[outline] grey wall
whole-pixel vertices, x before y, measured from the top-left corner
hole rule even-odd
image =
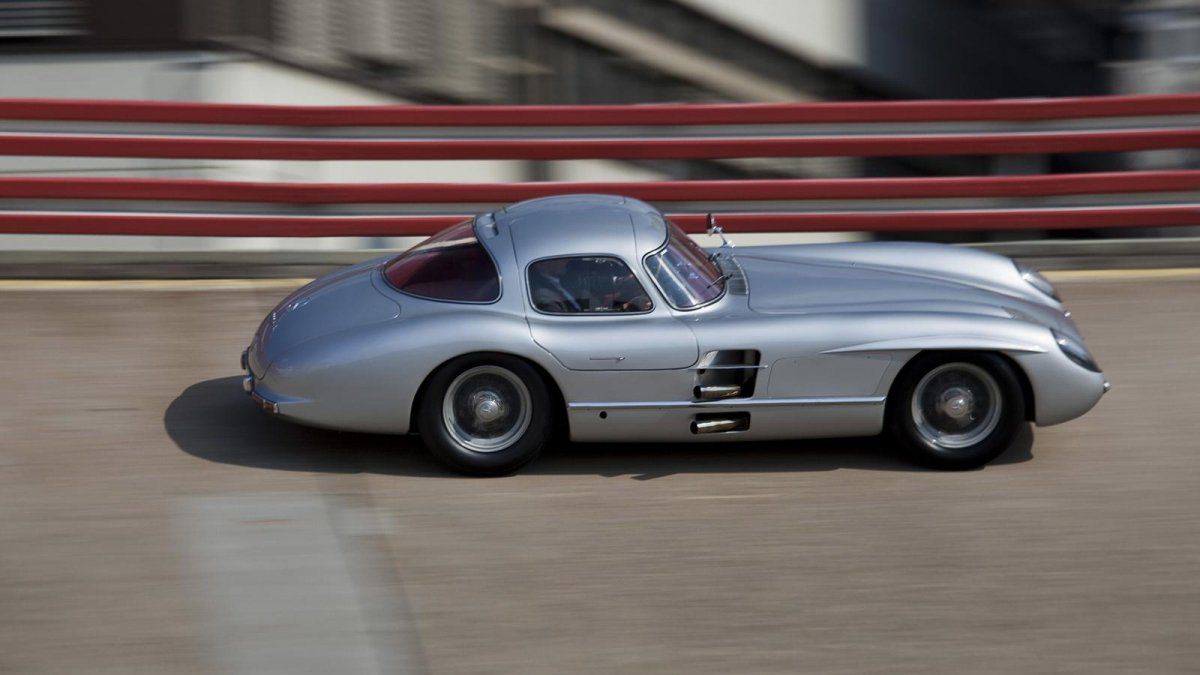
[[[1078,95],[1105,93],[1104,73],[1095,63],[1055,60],[1047,55],[1050,45],[1016,35],[1020,25],[999,20],[997,9],[988,3],[959,0],[864,0],[862,27],[867,56],[864,77],[880,89],[901,97],[941,97],[950,98]],[[1030,22],[1042,20],[1031,15]],[[1030,34],[1038,27],[1030,25]]]

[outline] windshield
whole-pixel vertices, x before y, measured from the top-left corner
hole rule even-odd
[[[720,270],[701,247],[694,242],[674,223],[667,221],[668,241],[663,249],[646,257],[645,262],[646,268],[670,304],[677,309],[692,309],[716,300],[725,291],[725,279]]]

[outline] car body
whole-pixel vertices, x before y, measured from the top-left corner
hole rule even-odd
[[[718,248],[704,252],[721,275],[706,288],[665,262],[683,234],[654,207],[634,199],[600,195],[574,195],[527,201],[466,221],[456,237],[473,235],[488,257],[473,248],[460,273],[472,275],[490,260],[495,270],[495,298],[488,286],[470,298],[453,289],[423,297],[388,281],[398,263],[391,257],[372,260],[327,275],[290,294],[261,324],[244,356],[247,391],[278,417],[310,425],[366,432],[402,434],[414,431],[423,390],[440,367],[468,354],[500,354],[526,362],[545,380],[556,414],[570,439],[585,442],[662,441],[701,442],[874,435],[884,430],[889,393],[908,364],[923,353],[988,354],[1007,363],[1021,385],[1023,417],[1039,425],[1059,424],[1088,412],[1109,387],[1049,282],[1004,257],[973,249],[926,243],[875,242]],[[586,313],[558,303],[551,312],[540,304],[542,267],[570,268],[574,263],[632,289],[633,301],[605,309],[597,305],[622,294],[609,291]],[[688,307],[689,293],[699,293],[702,301]],[[703,261],[679,268],[691,274]]]

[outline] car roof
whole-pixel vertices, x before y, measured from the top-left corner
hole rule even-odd
[[[613,254],[624,258],[633,265],[645,255],[661,247],[667,238],[666,224],[661,213],[649,204],[632,198],[609,195],[566,195],[529,200],[512,205],[492,214],[497,227],[511,232],[518,264],[522,267],[535,260],[550,257],[592,254]]]

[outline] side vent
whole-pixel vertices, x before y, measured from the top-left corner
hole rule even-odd
[[[695,383],[692,393],[693,400],[701,401],[744,398],[753,397],[758,371],[762,368],[759,364],[760,354],[757,350],[719,350],[707,352],[694,369],[696,373]]]

